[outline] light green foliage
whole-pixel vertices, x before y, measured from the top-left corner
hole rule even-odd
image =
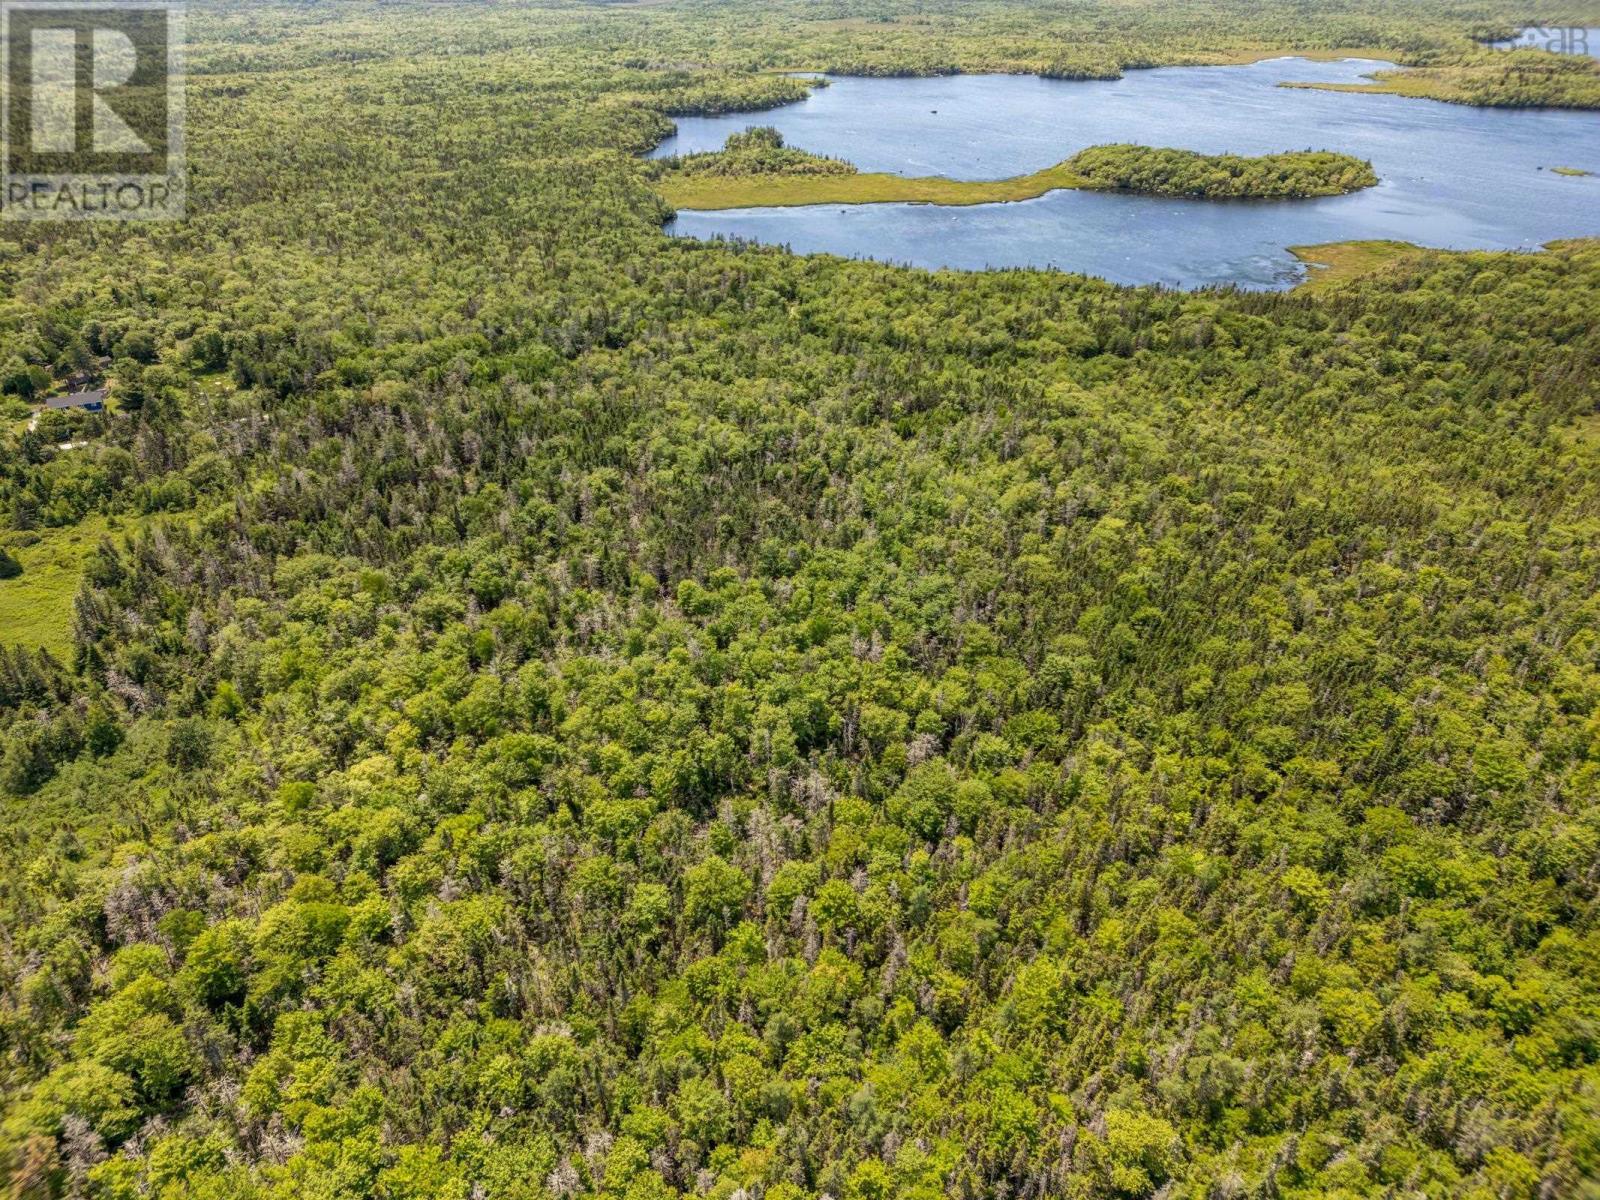
[[[1113,1109],[1105,1117],[1104,1151],[1105,1169],[1112,1190],[1117,1194],[1143,1197],[1152,1195],[1172,1174],[1181,1156],[1181,1147],[1177,1133],[1166,1121],[1140,1110]]]
[[[714,855],[686,871],[684,882],[684,915],[690,924],[716,930],[724,929],[735,923],[751,891],[750,881],[742,871]]]
[[[180,1029],[181,1005],[169,984],[153,976],[143,975],[93,1006],[78,1027],[76,1042],[81,1055],[132,1079],[139,1102],[146,1110],[157,1111],[173,1102],[196,1068],[196,1055]]]

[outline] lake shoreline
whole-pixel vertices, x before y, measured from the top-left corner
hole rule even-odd
[[[1293,246],[1285,247],[1306,269],[1306,275],[1293,291],[1316,291],[1388,268],[1407,259],[1425,255],[1461,256],[1500,253],[1546,254],[1569,254],[1600,248],[1600,237],[1553,240],[1533,250],[1521,251],[1448,250],[1426,247],[1410,242],[1376,239]]]
[[[943,71],[860,72],[822,67],[763,68],[758,74],[844,79],[920,79],[992,74],[1089,81],[1114,81],[1135,73],[1178,68],[1236,67],[1280,60],[1301,60],[1311,63],[1354,61],[1372,62],[1374,69],[1367,82],[1356,84],[1329,84],[1312,81],[1279,83],[1280,87],[1355,94],[1389,95],[1475,108],[1490,108],[1505,111],[1600,111],[1600,93],[1590,92],[1563,102],[1530,102],[1462,86],[1486,64],[1451,64],[1447,66],[1404,63],[1404,49],[1364,46],[1324,49],[1266,48],[1175,56],[1172,60],[1121,64],[1106,74],[1056,75],[1027,64],[996,64],[970,70],[958,67]],[[780,104],[748,110],[752,112],[769,111]]]
[[[1155,283],[1187,288],[1226,284],[1280,291],[1298,284],[1305,271],[1288,247],[1393,241],[1460,251],[1527,249],[1549,240],[1600,234],[1584,208],[1597,180],[1551,171],[1549,147],[1559,145],[1567,170],[1600,169],[1600,139],[1593,118],[1580,112],[1516,113],[1279,89],[1283,81],[1352,82],[1372,69],[1371,60],[1311,66],[1303,60],[1274,56],[1258,66],[1143,70],[1118,83],[1069,83],[1011,75],[836,79],[807,100],[760,119],[734,116],[687,120],[647,166],[671,235],[748,239],[818,253],[964,270],[1040,266],[1100,276],[1123,284]],[[1214,159],[1271,157],[1293,147],[1322,147],[1369,164],[1381,185],[1354,189],[1352,177],[1328,177],[1340,190],[1321,195],[1317,180],[1282,175],[1276,196],[1301,203],[1217,203],[1256,189],[1215,185],[1205,172],[1157,190],[1144,169],[1119,170],[1089,187],[1090,166],[1058,160],[1078,147],[1153,143]],[[660,161],[718,154],[730,134],[770,126],[788,147],[860,170],[806,172],[804,164],[705,160],[688,170]]]

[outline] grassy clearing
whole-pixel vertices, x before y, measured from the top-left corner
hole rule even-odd
[[[1403,88],[1398,81],[1408,73],[1402,72],[1377,72],[1370,81],[1357,83],[1343,82],[1283,81],[1276,85],[1282,88],[1300,90],[1316,90],[1346,93],[1379,94],[1401,94],[1424,98],[1443,98],[1428,96],[1427,92],[1419,87]],[[1410,77],[1412,84],[1418,83],[1416,75]]]
[[[1574,424],[1573,431],[1574,440],[1583,445],[1591,447],[1600,447],[1600,413],[1594,413],[1578,418]]]
[[[70,659],[73,603],[85,560],[103,535],[127,527],[125,522],[112,525],[104,517],[91,517],[74,526],[36,531],[32,534],[8,534],[4,544],[24,569],[20,577],[0,581],[0,643],[46,649],[64,661]],[[40,539],[30,545],[24,543],[34,535]]]
[[[1420,247],[1402,241],[1371,240],[1289,247],[1290,252],[1308,265],[1308,278],[1299,286],[1305,290],[1318,290],[1382,268],[1408,255],[1420,252]]]

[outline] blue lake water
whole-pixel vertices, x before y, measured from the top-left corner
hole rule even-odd
[[[861,169],[972,180],[1002,178],[1041,170],[1092,144],[1123,142],[1252,155],[1309,148],[1335,150],[1371,160],[1382,184],[1352,195],[1314,200],[1218,202],[1062,190],[1023,202],[965,207],[895,204],[679,212],[668,232],[698,238],[723,236],[931,268],[1055,267],[1129,283],[1161,283],[1185,288],[1229,283],[1256,288],[1289,287],[1304,271],[1286,247],[1352,239],[1396,239],[1442,248],[1533,249],[1552,239],[1600,234],[1600,113],[1476,108],[1400,97],[1281,88],[1284,81],[1355,82],[1389,64],[1365,60],[1319,63],[1287,58],[1238,67],[1166,68],[1131,72],[1116,81],[1065,81],[1026,76],[976,75],[913,79],[834,78],[802,102],[759,113],[683,119],[655,156],[721,148],[728,134],[757,125],[775,125],[794,147],[850,160]],[[1587,178],[1555,175],[1557,165],[1596,172]]]

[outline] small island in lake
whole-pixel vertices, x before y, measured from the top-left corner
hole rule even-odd
[[[957,206],[1030,199],[1058,189],[1104,190],[1207,199],[1284,199],[1339,195],[1377,184],[1370,162],[1328,151],[1302,151],[1260,156],[1206,155],[1191,151],[1120,144],[1091,147],[1058,164],[1030,174],[1001,180],[972,181],[861,172],[850,163],[788,147],[778,130],[767,127],[731,134],[722,150],[693,154],[651,165],[659,195],[676,208],[704,210],[825,204],[922,203]]]
[[[1202,198],[1304,198],[1345,194],[1379,183],[1370,163],[1347,155],[1324,151],[1301,151],[1250,157],[1231,155],[1206,155],[1191,151],[1124,144],[1090,147],[1070,159],[1067,165],[1093,187],[1157,195]]]

